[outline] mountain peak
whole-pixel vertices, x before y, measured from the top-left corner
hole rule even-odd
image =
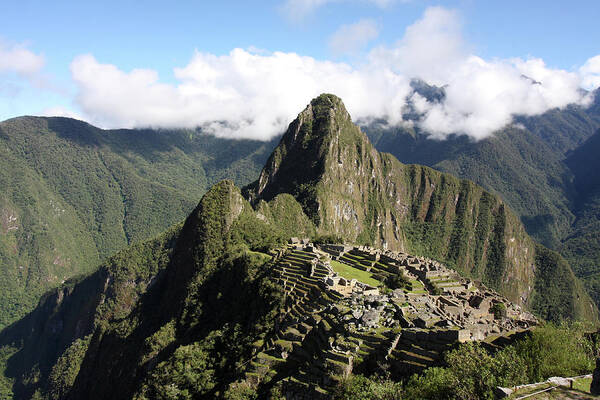
[[[348,165],[355,160],[355,154],[350,154],[345,151],[347,147],[364,154],[362,150],[366,145],[366,152],[374,150],[365,134],[354,124],[341,99],[333,94],[322,94],[312,100],[291,124],[267,162],[261,173],[258,181],[246,188],[246,194],[254,202],[261,199],[268,201],[281,193],[291,193],[302,205],[306,213],[318,224],[318,208],[315,185],[323,180],[323,176],[338,168],[346,160]]]
[[[339,113],[350,118],[350,116],[346,109],[342,99],[337,96],[333,94],[324,93],[311,100],[309,107],[318,110],[317,115],[321,112],[328,112]]]

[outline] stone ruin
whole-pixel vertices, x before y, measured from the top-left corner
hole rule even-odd
[[[383,251],[367,247],[330,244],[316,246],[306,239],[292,238],[288,246],[273,251],[273,277],[285,292],[284,305],[280,312],[274,332],[256,344],[255,356],[245,373],[247,382],[259,382],[274,379],[283,382],[283,390],[289,394],[303,394],[304,398],[328,398],[326,389],[336,384],[335,377],[346,376],[366,363],[388,365],[391,373],[405,376],[442,363],[444,352],[452,348],[455,343],[482,340],[493,346],[497,337],[502,344],[511,335],[527,330],[538,322],[534,317],[484,285],[461,277],[454,271],[436,261],[399,252]],[[369,273],[383,284],[378,288],[338,275],[331,266],[332,259]],[[409,283],[392,291],[384,285],[385,278],[400,273]]]
[[[334,274],[326,278],[325,287],[351,298],[346,304],[353,309],[344,320],[358,329],[398,326],[406,329],[449,330],[448,339],[456,341],[484,340],[491,335],[497,336],[518,330],[526,329],[538,323],[534,316],[482,284],[463,278],[440,262],[399,252],[383,251],[365,246],[355,246],[325,245],[320,248],[338,260],[343,260],[344,253],[352,251],[363,259],[373,263],[378,262],[380,268],[386,267],[390,273],[402,274],[410,280],[420,282],[425,290],[420,292],[400,289],[384,294],[369,289],[355,290],[361,283],[354,280],[349,281]],[[372,311],[370,304],[374,298],[379,305]],[[375,314],[388,310],[381,320]],[[368,321],[363,320],[362,316],[368,310]]]

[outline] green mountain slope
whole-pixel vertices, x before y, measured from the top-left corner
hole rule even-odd
[[[600,304],[600,285],[596,283],[595,272],[600,259],[596,237],[600,237],[600,230],[597,224],[597,202],[594,196],[582,196],[583,186],[595,187],[594,160],[581,158],[584,146],[590,149],[594,146],[586,142],[600,127],[600,90],[593,93],[594,99],[590,107],[570,106],[562,110],[552,110],[540,116],[516,119],[516,123],[495,133],[493,137],[477,142],[471,141],[464,136],[451,136],[445,141],[429,140],[425,134],[417,129],[389,129],[373,124],[364,128],[378,150],[390,152],[403,162],[424,164],[459,177],[469,179],[498,195],[518,214],[529,234],[545,245],[561,252],[568,260],[578,275],[583,278],[591,296]],[[431,87],[420,88],[427,95]],[[587,152],[593,159],[594,149]],[[590,167],[588,173],[582,170]]]
[[[565,286],[558,298],[552,299],[562,306],[552,309],[548,307],[544,318],[556,319],[567,315],[595,319],[595,309],[581,290],[581,285],[559,257],[543,268],[539,254],[543,247],[536,247],[519,220],[502,200],[470,182],[421,166],[403,164],[389,154],[377,152],[368,139],[352,121],[340,99],[332,95],[323,95],[312,101],[292,124],[269,159],[258,180],[246,189],[252,201],[269,200],[278,193],[289,193],[294,196],[317,227],[318,234],[339,234],[348,241],[421,255],[441,260],[463,273],[483,281],[501,292],[514,302],[533,305],[548,303],[546,297],[551,290],[538,283],[546,280],[540,273],[558,275]]]
[[[548,318],[567,316],[586,317],[594,310],[561,256],[534,243],[502,201],[469,181],[462,181],[426,167],[403,165],[388,154],[377,153],[350,119],[340,100],[333,95],[322,95],[294,120],[257,180],[243,191],[253,201],[249,202],[231,181],[222,181],[207,192],[185,222],[151,240],[135,244],[108,259],[95,273],[69,282],[45,295],[32,313],[0,332],[1,395],[19,398],[80,399],[124,399],[244,397],[244,386],[235,383],[253,379],[252,368],[262,368],[255,357],[268,340],[271,344],[285,315],[292,312],[281,285],[276,285],[270,274],[275,266],[264,250],[278,246],[291,236],[305,236],[334,233],[356,241],[370,242],[389,248],[401,248],[451,262],[459,270],[486,281]],[[319,334],[336,335],[327,321],[321,321],[308,342],[320,343]],[[298,292],[311,299],[312,291],[299,284]],[[326,309],[322,298],[313,306]],[[305,312],[297,304],[292,307],[295,313]],[[521,280],[533,287],[527,290]],[[264,362],[277,362],[274,356]]]
[[[0,251],[0,328],[22,316],[35,305],[41,294],[72,276],[92,271],[99,262],[128,244],[154,236],[185,217],[193,208],[198,198],[215,182],[227,177],[242,185],[255,178],[274,144],[269,142],[225,140],[191,131],[119,130],[105,131],[73,119],[23,117],[0,122]]]
[[[575,185],[577,192],[575,206],[576,220],[569,235],[565,240],[561,252],[569,261],[575,272],[583,281],[593,299],[599,304],[600,300],[600,176],[598,172],[600,168],[600,130],[579,147],[568,155],[566,162],[575,176]]]
[[[66,284],[43,297],[38,307],[26,317],[0,333],[0,352],[4,365],[3,395],[26,398],[43,393],[47,398],[158,398],[168,395],[170,381],[163,384],[163,380],[194,377],[192,393],[203,392],[209,397],[240,376],[239,364],[249,356],[253,344],[275,326],[274,318],[282,300],[280,289],[272,284],[261,267],[271,259],[269,255],[249,251],[282,243],[284,238],[312,227],[302,215],[293,216],[294,208],[301,214],[301,208],[284,196],[261,206],[264,212],[274,214],[285,203],[287,216],[307,225],[295,225],[293,233],[254,211],[231,181],[222,181],[209,191],[186,221],[154,239],[133,245],[112,257],[93,274]],[[180,370],[178,364],[187,360],[190,370]]]
[[[529,232],[535,239],[552,248],[558,249],[562,240],[568,233],[575,218],[572,203],[575,197],[573,185],[573,175],[564,161],[566,154],[580,145],[600,127],[600,91],[595,91],[594,101],[589,107],[569,106],[562,110],[552,110],[540,116],[516,119],[514,124],[494,133],[493,137],[476,142],[470,140],[465,136],[451,135],[446,141],[430,140],[425,133],[415,128],[386,128],[381,124],[371,124],[363,128],[375,146],[380,151],[390,152],[402,162],[423,164],[462,178],[468,179],[501,196],[520,217]],[[418,89],[426,95],[433,88]]]
[[[444,141],[430,140],[424,135],[413,130],[377,131],[372,128],[366,128],[367,135],[376,140],[374,145],[381,151],[390,152],[403,162],[424,164],[441,171],[450,173],[456,176],[474,181],[488,190],[501,196],[521,218],[529,233],[546,245],[557,248],[561,237],[569,227],[574,218],[570,205],[572,188],[572,175],[569,170],[562,162],[562,155],[557,153],[538,136],[525,129],[512,126],[495,133],[494,137],[474,143],[464,136],[452,136]]]

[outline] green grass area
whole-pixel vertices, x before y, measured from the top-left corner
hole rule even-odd
[[[254,251],[249,251],[247,252],[259,258],[264,262],[266,262],[271,261],[273,257],[270,255],[266,253]]]
[[[576,379],[573,383],[573,389],[588,393],[590,393],[590,388],[592,380],[591,376],[590,378],[584,378]]]
[[[413,289],[408,292],[412,293],[426,293],[425,287],[424,287],[423,283],[418,280],[412,280],[410,281],[412,288]]]
[[[334,270],[336,272],[343,277],[349,279],[356,279],[359,281],[372,286],[378,286],[381,282],[373,278],[371,273],[346,265],[337,261],[331,260],[331,266]]]

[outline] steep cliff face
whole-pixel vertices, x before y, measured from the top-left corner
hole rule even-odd
[[[318,234],[338,234],[349,242],[371,244],[378,247],[404,251],[440,259],[462,272],[484,281],[502,292],[515,302],[527,305],[534,291],[536,279],[535,244],[526,233],[523,226],[502,200],[469,181],[459,179],[423,166],[403,164],[389,154],[377,152],[364,134],[353,123],[341,100],[333,95],[322,95],[312,101],[290,126],[264,168],[258,181],[246,188],[249,197],[252,201],[269,200],[276,194],[284,192],[294,196],[317,227]],[[593,306],[585,304],[589,315],[593,314]],[[570,273],[565,279],[575,280]]]

